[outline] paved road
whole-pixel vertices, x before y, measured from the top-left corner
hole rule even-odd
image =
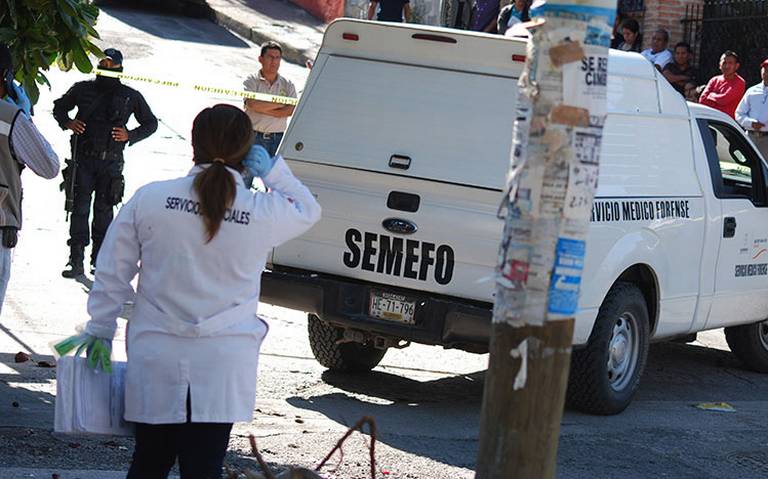
[[[247,435],[254,432],[268,462],[279,468],[287,464],[311,465],[322,459],[349,425],[363,415],[375,416],[380,432],[376,449],[383,477],[443,479],[473,477],[486,356],[419,346],[389,352],[381,365],[370,375],[346,376],[325,372],[312,358],[306,339],[304,314],[264,304],[262,310],[273,326],[263,349],[256,417],[253,423],[236,425],[227,462],[240,467],[254,465],[248,454]],[[727,351],[721,331],[703,334],[695,345],[666,344],[653,347],[646,377],[634,403],[624,414],[614,417],[593,417],[565,411],[558,461],[558,478],[633,478],[656,477],[690,478],[765,477],[768,472],[768,434],[765,430],[765,414],[768,409],[768,379],[742,370]],[[25,230],[15,254],[11,283],[0,323],[0,478],[49,477],[52,470],[62,473],[62,478],[118,478],[129,462],[132,443],[130,439],[63,436],[51,433],[55,395],[55,370],[38,366],[34,361],[16,364],[12,358],[17,351],[28,351],[35,360],[51,361],[48,342],[70,334],[86,317],[85,303],[90,281],[68,281],[59,277],[67,256],[63,201],[56,182],[41,180],[25,172]],[[249,43],[208,22],[111,9],[104,12],[99,24],[103,46],[117,46],[124,51],[126,72],[226,87],[238,87],[246,74],[256,71],[258,51]],[[126,172],[129,192],[147,182],[183,175],[191,165],[191,148],[188,141],[192,118],[202,107],[218,102],[240,102],[185,90],[136,84],[162,121],[158,134],[128,150]],[[84,74],[50,72],[53,92],[43,94],[35,119],[63,156],[67,150],[67,137],[50,118],[51,102]],[[346,445],[336,477],[366,477],[367,449],[362,437],[353,437]],[[703,401],[727,401],[737,409],[735,413],[704,412],[692,406]],[[300,86],[308,73],[303,67],[286,64],[283,71]]]

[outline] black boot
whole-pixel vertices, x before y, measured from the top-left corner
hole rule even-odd
[[[64,278],[74,278],[84,275],[84,269],[83,265],[84,257],[84,246],[78,245],[71,245],[70,258],[67,264],[68,268],[61,272]]]
[[[65,278],[76,278],[84,274],[84,270],[83,261],[75,262],[71,259],[67,264],[68,268],[62,271],[61,275]]]

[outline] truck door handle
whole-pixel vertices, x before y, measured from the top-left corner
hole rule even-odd
[[[387,200],[387,207],[394,210],[409,212],[414,212],[418,211],[420,203],[420,196],[415,194],[393,191],[389,193]]]
[[[725,238],[730,238],[735,236],[736,228],[737,225],[735,217],[724,217],[723,236]]]
[[[411,158],[407,156],[403,155],[393,154],[390,158],[389,163],[389,167],[393,168],[405,170],[409,169],[411,162]]]

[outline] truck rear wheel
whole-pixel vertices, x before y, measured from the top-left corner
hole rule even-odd
[[[609,291],[599,310],[598,315],[587,345],[583,349],[573,350],[567,395],[567,403],[575,409],[592,414],[609,415],[620,413],[629,405],[637,389],[646,364],[649,344],[649,320],[646,302],[639,288],[633,284],[625,282],[616,282]]]
[[[309,342],[314,356],[321,365],[331,370],[349,372],[362,372],[369,371],[379,364],[387,349],[377,349],[370,343],[362,344],[352,342],[337,344],[338,340],[342,338],[342,330],[322,320],[314,314],[308,314],[308,323]]]
[[[725,328],[725,334],[727,342],[731,350],[748,368],[757,372],[768,373],[768,319],[762,322]]]

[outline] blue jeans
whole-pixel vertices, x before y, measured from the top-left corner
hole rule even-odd
[[[6,248],[0,245],[0,310],[1,312],[10,276],[11,260],[12,249]]]
[[[276,153],[284,134],[282,132],[278,133],[271,133],[267,134],[256,131],[254,144],[260,145],[265,148],[271,157],[275,157]],[[254,177],[249,172],[245,171],[243,174],[246,187],[249,189],[252,185]]]

